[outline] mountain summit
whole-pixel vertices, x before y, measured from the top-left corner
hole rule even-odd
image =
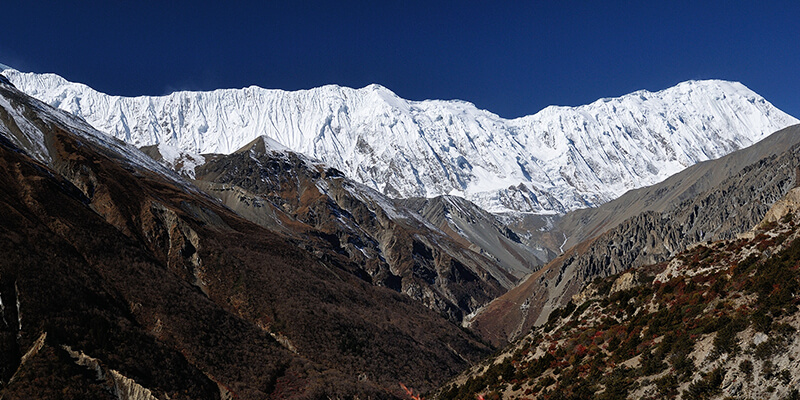
[[[231,153],[259,136],[266,135],[290,149],[318,159],[358,181],[394,198],[431,197],[446,194],[460,195],[493,212],[518,211],[552,215],[605,203],[632,189],[654,184],[697,162],[714,159],[757,142],[770,133],[798,122],[740,83],[715,80],[685,82],[660,92],[639,91],[577,107],[548,107],[533,115],[507,120],[464,101],[407,101],[379,84],[356,89],[332,85],[292,92],[253,87],[202,92],[178,92],[165,96],[127,98],[100,93],[83,84],[72,83],[56,75],[27,73],[7,69],[4,73],[19,89],[53,106],[81,116],[97,129],[137,146],[165,143],[192,153]]]

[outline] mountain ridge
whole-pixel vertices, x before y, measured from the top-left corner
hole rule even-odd
[[[195,170],[196,178],[193,182],[240,215],[266,227],[286,228],[292,225],[297,246],[318,253],[330,252],[344,255],[354,267],[353,274],[374,285],[390,288],[420,302],[458,325],[464,317],[514,286],[521,276],[511,274],[507,265],[495,261],[480,247],[459,236],[447,234],[410,209],[359,183],[346,178],[338,170],[287,149],[265,137],[260,137],[230,155],[210,155],[206,163]]]
[[[257,136],[266,135],[295,151],[308,155],[344,172],[349,177],[394,198],[429,197],[446,194],[460,195],[491,212],[521,211],[542,214],[558,214],[604,203],[633,188],[651,185],[694,163],[718,157],[758,141],[767,134],[799,121],[779,110],[740,83],[720,81],[688,81],[658,92],[640,91],[616,98],[606,98],[578,107],[551,106],[529,116],[507,120],[464,101],[426,100],[409,102],[376,83],[357,90],[333,85],[293,92],[252,86],[241,89],[220,89],[210,92],[178,92],[165,96],[127,98],[102,94],[82,84],[75,84],[53,74],[36,74],[7,70],[3,72],[19,89],[52,105],[83,117],[99,130],[138,146],[166,143],[193,153],[231,153]]]

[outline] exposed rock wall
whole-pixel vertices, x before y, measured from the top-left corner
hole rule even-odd
[[[118,371],[104,367],[101,361],[87,355],[81,351],[74,350],[68,346],[62,344],[62,348],[73,358],[75,363],[93,371],[97,374],[97,380],[101,381],[105,381],[107,388],[116,396],[118,400],[160,400],[153,395],[152,391],[142,386],[131,379],[123,375]]]

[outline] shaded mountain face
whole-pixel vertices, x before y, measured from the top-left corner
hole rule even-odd
[[[348,259],[333,252],[324,257],[299,247],[294,237],[244,220],[218,202],[135,149],[95,131],[83,121],[39,102],[0,82],[0,250],[0,395],[4,398],[106,398],[115,393],[134,393],[141,398],[245,398],[396,398],[401,392],[398,382],[427,391],[487,353],[487,347],[408,296],[366,282],[353,273]]]
[[[367,282],[403,293],[459,324],[464,317],[511,288],[519,278],[511,275],[501,265],[471,249],[465,239],[450,237],[416,214],[398,205],[384,195],[344,177],[339,171],[287,150],[266,138],[259,138],[231,155],[209,155],[207,163],[195,169],[196,184],[220,199],[233,210],[265,226],[277,226],[297,237],[298,245],[308,249],[329,262],[343,262],[352,273]]]
[[[584,224],[599,230],[603,229],[601,221],[615,221],[617,212],[624,213],[627,206],[645,210],[601,234],[571,248],[520,285],[494,301],[476,316],[471,327],[487,339],[497,344],[519,337],[532,327],[545,322],[550,311],[563,305],[586,284],[596,278],[611,275],[632,267],[663,261],[673,256],[694,242],[730,238],[756,224],[765,214],[771,205],[789,191],[796,183],[796,169],[800,162],[800,127],[795,126],[776,133],[757,146],[739,151],[723,158],[695,166],[656,186],[630,193],[593,211],[580,212],[591,217]],[[739,170],[740,165],[755,162]],[[664,195],[671,200],[661,202]]]
[[[469,244],[470,248],[478,249],[482,253],[495,260],[518,279],[524,278],[557,256],[556,252],[530,239],[534,236],[529,230],[511,230],[508,221],[514,221],[515,217],[491,214],[465,199],[457,196],[439,196],[434,198],[400,199],[396,202],[415,211],[428,221],[455,239]]]
[[[798,122],[740,83],[720,81],[689,81],[659,92],[641,91],[579,107],[549,107],[531,116],[508,120],[461,101],[407,101],[378,84],[359,89],[329,86],[293,92],[254,87],[208,92],[178,92],[167,96],[127,98],[107,95],[51,74],[36,74],[7,70],[3,73],[21,90],[52,105],[82,117],[99,130],[137,146],[167,144],[191,153],[231,153],[263,134],[294,151],[318,159],[356,181],[394,198],[429,197],[451,194],[460,195],[491,212],[516,211],[551,214],[600,205],[632,189],[654,184],[693,164],[718,157],[753,144],[774,131]]]
[[[487,398],[504,399],[522,398],[539,399],[656,399],[797,398],[800,368],[796,361],[800,355],[800,315],[798,294],[800,290],[800,189],[795,188],[775,204],[756,228],[736,239],[700,243],[665,262],[636,268],[592,282],[564,307],[555,310],[544,325],[527,332],[499,355],[463,374],[439,392],[439,400]]]

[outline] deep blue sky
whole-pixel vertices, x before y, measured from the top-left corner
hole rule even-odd
[[[800,1],[628,1],[385,1],[217,1],[211,2],[145,1],[49,2],[18,0],[2,5],[3,21],[0,43],[0,61],[23,71],[54,72],[107,93],[125,95],[159,95],[181,89],[203,90],[254,85],[292,90],[334,83],[355,88],[378,82],[407,99],[463,99],[507,118],[533,113],[548,105],[578,105],[640,89],[659,90],[685,80],[715,78],[740,81],[791,115],[800,116]]]

